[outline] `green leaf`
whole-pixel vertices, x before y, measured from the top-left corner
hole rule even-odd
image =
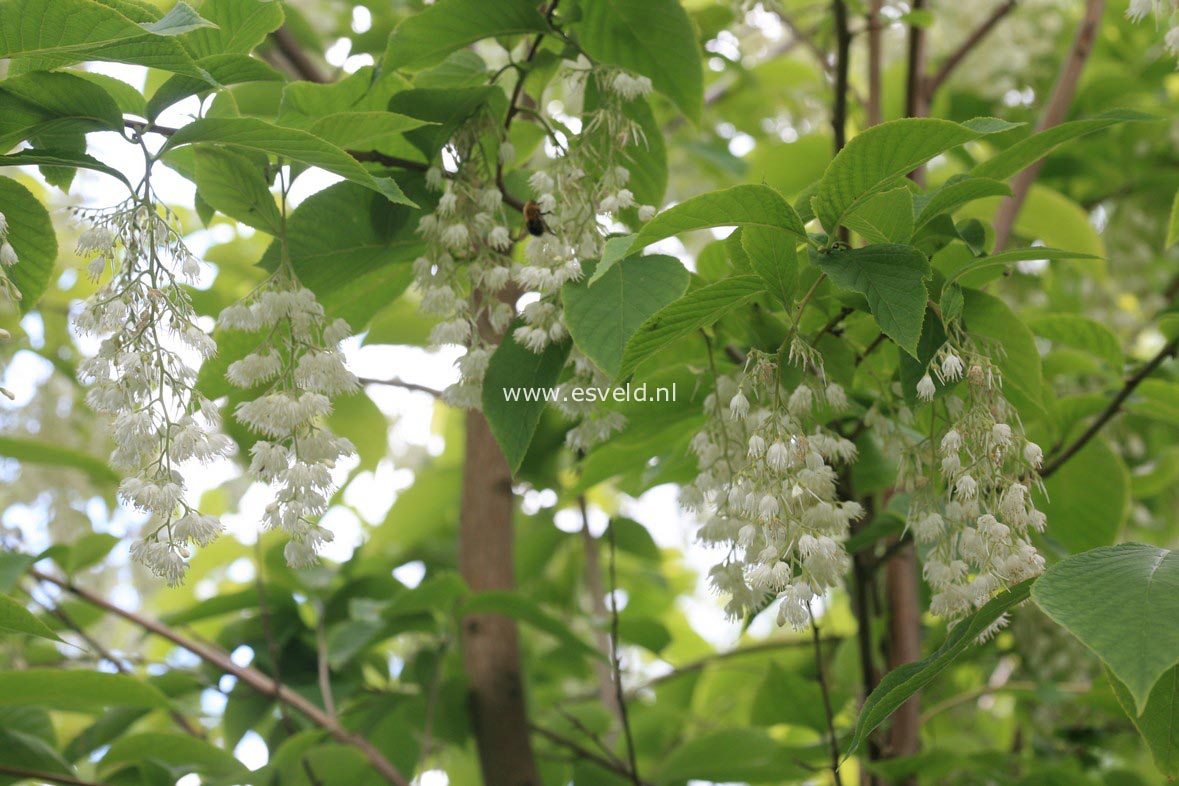
[[[197,58],[229,54],[246,55],[263,42],[268,34],[282,26],[284,19],[283,3],[272,0],[203,0],[200,6],[201,15],[216,26],[195,30],[182,38],[183,45]]]
[[[1130,477],[1124,462],[1102,439],[1094,439],[1045,480],[1047,498],[1038,504],[1047,517],[1049,535],[1072,553],[1116,543],[1130,506]]]
[[[852,740],[844,753],[849,754],[859,748],[874,729],[882,723],[909,698],[931,682],[957,658],[973,645],[981,634],[997,621],[1001,616],[1028,598],[1034,580],[1028,580],[999,594],[971,616],[958,622],[950,631],[944,643],[934,652],[919,661],[903,665],[887,673],[862,705]]]
[[[119,769],[121,765],[150,760],[163,765],[179,775],[196,774],[236,781],[249,776],[249,770],[228,751],[191,736],[177,733],[148,732],[121,737],[113,743],[100,763],[100,772],[111,773]]]
[[[58,250],[55,231],[48,213],[32,193],[12,179],[0,176],[0,213],[4,214],[8,224],[7,238],[18,258],[18,263],[4,272],[21,293],[20,309],[23,314],[34,308],[46,290],[53,274]],[[6,439],[0,437],[0,453],[2,453]],[[21,443],[20,437],[13,440]]]
[[[1034,333],[1056,343],[1084,351],[1102,359],[1114,370],[1121,371],[1125,361],[1120,342],[1112,330],[1102,323],[1079,315],[1078,314],[1045,314],[1031,318],[1029,325]]]
[[[189,144],[214,143],[244,150],[272,154],[287,160],[320,168],[380,193],[392,202],[416,207],[392,178],[376,178],[343,150],[306,131],[278,126],[255,118],[237,118],[203,118],[183,126],[171,137],[163,148],[164,152]]]
[[[803,726],[822,731],[826,731],[826,719],[820,687],[812,677],[784,668],[776,663],[770,663],[767,673],[755,692],[751,715],[751,723],[762,726],[769,726],[783,723]]]
[[[34,668],[16,672],[0,672],[0,705],[45,705],[55,709],[88,711],[111,707],[168,708],[168,699],[155,688],[131,676],[88,671],[47,668]]]
[[[6,456],[21,461],[60,467],[71,467],[85,472],[92,480],[101,485],[116,485],[122,477],[110,468],[105,461],[79,450],[29,438],[0,436],[0,456]]]
[[[1123,683],[1107,671],[1108,676],[1121,706],[1147,743],[1156,766],[1165,775],[1172,779],[1179,777],[1179,666],[1175,666],[1166,672],[1155,685],[1143,711],[1139,713],[1130,693]]]
[[[999,253],[974,259],[961,266],[947,279],[946,286],[950,286],[966,275],[982,269],[998,266],[1004,266],[1022,261],[1039,260],[1069,260],[1100,259],[1100,257],[1091,254],[1054,248],[1034,246],[1034,247],[1007,250]]]
[[[517,592],[497,590],[489,590],[472,595],[463,605],[461,615],[493,614],[513,618],[555,638],[572,649],[590,658],[601,659],[605,657],[603,653],[585,642],[574,633],[565,622],[543,610],[540,605],[531,599]]]
[[[34,771],[65,776],[71,778],[75,777],[75,773],[69,764],[47,740],[30,733],[25,729],[19,730],[15,728],[0,728],[0,750],[4,753],[3,763],[11,767],[28,768]],[[5,776],[4,784],[16,782],[30,782],[26,780],[13,781],[10,776]],[[51,778],[48,782],[58,782]]]
[[[669,786],[691,780],[722,782],[746,781],[779,783],[808,777],[809,770],[799,766],[797,752],[786,747],[780,741],[757,729],[743,728],[715,731],[690,739],[671,751],[661,763],[655,782],[658,786]]]
[[[148,23],[140,23],[140,27],[149,32],[165,36],[174,36],[202,28],[217,28],[216,24],[200,16],[197,11],[182,0],[178,1],[163,17],[156,21]]]
[[[891,187],[915,168],[937,155],[987,134],[1009,130],[1016,126],[990,118],[980,118],[961,124],[935,118],[906,118],[876,125],[854,137],[832,160],[819,183],[813,201],[815,212],[828,234],[833,234],[846,215],[869,197]]]
[[[24,634],[56,641],[62,641],[57,635],[23,605],[5,595],[0,595],[0,636],[10,633]]]
[[[903,186],[882,192],[866,200],[848,215],[845,222],[848,228],[857,233],[870,243],[908,243],[912,237],[914,226],[914,206],[912,193],[907,186]]]
[[[678,0],[644,0],[638,3],[627,0],[580,0],[577,5],[581,15],[569,26],[581,47],[595,61],[618,66],[650,78],[654,88],[665,95],[691,119],[699,119],[703,103],[703,68],[697,36],[691,20]]]
[[[120,109],[113,98],[99,85],[72,74],[49,72],[31,72],[0,82],[0,150],[8,150],[19,142],[47,133],[55,135],[81,134],[98,130],[122,130],[123,121]]]
[[[307,130],[339,147],[360,150],[370,150],[399,139],[402,132],[427,125],[427,121],[387,111],[370,111],[366,112],[341,112],[317,118]]]
[[[645,322],[627,344],[618,376],[619,380],[628,377],[639,364],[671,343],[715,322],[734,308],[749,301],[765,291],[765,285],[759,276],[745,275],[732,277],[689,292],[685,296],[663,308]]]
[[[611,267],[595,286],[589,287],[584,281],[567,283],[562,290],[568,330],[575,344],[603,370],[612,377],[617,377],[627,343],[648,318],[684,294],[691,276],[678,259],[667,256],[633,256]]]
[[[493,3],[482,0],[441,0],[407,17],[390,34],[382,64],[388,70],[405,68],[419,69],[439,63],[450,53],[486,38],[533,32],[542,33],[549,30],[549,25],[538,9],[540,5],[532,0],[497,0]]]
[[[1032,597],[1046,614],[1069,631],[1094,652],[1126,687],[1133,699],[1137,716],[1144,712],[1153,688],[1162,675],[1179,663],[1179,627],[1173,623],[1179,618],[1179,553],[1149,545],[1130,543],[1094,549],[1071,557],[1051,567],[1034,585]]]
[[[538,354],[517,343],[512,334],[521,323],[516,321],[490,359],[484,382],[482,396],[483,410],[491,430],[513,473],[519,470],[546,405],[545,397],[556,384],[571,347],[570,342],[552,343],[543,352]]]
[[[223,149],[207,145],[200,145],[195,148],[195,181],[199,194],[209,205],[231,218],[275,236],[282,233],[282,216],[263,172],[265,161],[232,149]]]
[[[100,161],[84,153],[69,150],[55,149],[26,149],[12,154],[0,156],[0,167],[33,165],[90,169],[113,177],[124,183],[130,192],[132,186],[123,174]]]
[[[1164,248],[1169,248],[1179,241],[1179,191],[1177,191],[1172,204],[1168,226],[1167,235]]]
[[[213,81],[181,75],[172,76],[155,91],[143,110],[139,113],[153,120],[166,108],[190,96],[213,90],[218,86],[226,86],[243,83],[267,81],[283,81],[283,75],[267,63],[244,54],[224,54],[207,56],[198,61],[198,65],[208,73]]]
[[[66,573],[72,575],[99,562],[107,556],[113,548],[121,542],[120,538],[108,533],[89,532],[83,535],[73,542],[70,546],[62,566]]]
[[[687,231],[724,226],[758,226],[785,230],[803,241],[807,236],[801,220],[791,206],[771,187],[759,185],[741,185],[693,197],[658,214],[642,228],[630,248],[633,253],[657,241]]]
[[[117,10],[113,6],[92,0],[11,0],[0,4],[0,59],[19,59],[22,72],[51,69],[87,60],[129,63],[199,77],[203,75],[176,37],[158,35],[144,29],[120,10],[129,11],[126,5]],[[157,21],[154,8],[151,15],[143,21]],[[144,16],[144,7],[136,6],[137,16]]]
[[[1063,123],[1022,140],[977,166],[969,173],[973,176],[1004,180],[1014,175],[1047,154],[1058,145],[1077,137],[1123,122],[1155,120],[1159,118],[1132,110],[1120,109],[1105,113],[1095,118]]]
[[[782,304],[789,308],[793,302],[797,276],[797,265],[796,238],[786,232],[752,225],[741,228],[740,241],[742,247],[749,259],[752,268],[765,282],[768,290],[779,299]]]
[[[1179,384],[1162,379],[1146,379],[1139,385],[1131,402],[1127,409],[1135,414],[1179,427]]]
[[[932,272],[924,254],[914,247],[894,244],[878,244],[856,249],[839,249],[826,253],[814,252],[811,259],[837,286],[863,294],[879,327],[903,349],[915,357],[920,337],[928,295],[924,281]]]
[[[630,248],[636,236],[631,234],[608,238],[605,242],[601,257],[587,281],[587,286],[592,286],[599,280],[618,262],[630,255]]]
[[[990,340],[993,346],[1001,350],[994,359],[1002,373],[1005,396],[1020,410],[1034,407],[1034,414],[1043,412],[1042,392],[1044,387],[1041,359],[1032,332],[1002,300],[978,290],[967,289],[963,291],[964,298],[963,317],[967,329],[972,333]]]
[[[1001,181],[988,178],[965,175],[954,175],[942,186],[918,202],[919,211],[914,228],[919,229],[939,215],[953,212],[963,205],[978,199],[997,196],[1009,196],[1011,192],[1010,187]]]

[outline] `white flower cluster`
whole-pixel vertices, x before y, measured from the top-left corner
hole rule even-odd
[[[19,290],[12,281],[8,278],[7,269],[16,265],[19,261],[18,256],[9,239],[9,227],[7,217],[0,211],[0,287],[11,300],[20,301],[22,296]]]
[[[937,440],[935,431],[902,464],[902,482],[913,491],[907,525],[915,540],[924,546],[924,576],[934,591],[930,609],[936,615],[956,619],[987,603],[997,591],[1042,573],[1044,561],[1030,541],[1030,532],[1043,532],[1047,517],[1033,505],[1031,489],[1040,482],[1038,472],[1043,456],[1041,448],[1024,437],[1016,415],[1002,394],[1000,374],[987,356],[969,350],[962,352],[944,347],[934,371],[949,383],[965,376],[965,396],[946,395],[945,410],[948,427]],[[927,374],[918,387],[919,397],[933,399],[920,390],[930,379]]]
[[[331,471],[337,460],[356,452],[350,440],[334,435],[322,422],[331,411],[331,397],[353,393],[360,387],[357,378],[347,369],[338,344],[352,333],[344,319],[329,321],[312,291],[302,287],[285,262],[262,286],[243,301],[224,309],[218,322],[223,329],[264,334],[254,352],[228,365],[227,378],[235,387],[257,391],[252,399],[236,405],[235,418],[262,438],[251,447],[250,475],[273,486],[276,498],[265,510],[264,525],[284,531],[290,538],[283,552],[291,567],[305,567],[315,562],[317,549],[334,536],[318,522],[328,506],[334,487]]]
[[[112,278],[89,298],[73,318],[80,334],[104,336],[97,353],[79,364],[79,378],[91,384],[86,400],[93,410],[112,417],[115,448],[110,457],[112,466],[128,475],[119,486],[120,499],[151,516],[148,534],[132,547],[132,556],[173,587],[182,582],[187,568],[188,544],[207,545],[221,532],[220,522],[193,509],[184,501],[184,481],[177,467],[188,460],[209,461],[228,454],[232,443],[217,431],[221,419],[216,405],[193,389],[197,371],[181,355],[185,350],[205,360],[216,353],[215,342],[195,324],[196,314],[177,276],[194,280],[200,273],[199,262],[188,252],[176,227],[175,217],[149,199],[102,211],[78,210],[89,225],[80,236],[76,253],[91,260],[88,268],[96,280],[109,268]]]
[[[691,442],[701,471],[692,484],[684,487],[680,504],[707,519],[698,536],[704,543],[726,547],[729,553],[709,573],[714,588],[730,597],[725,610],[734,618],[762,610],[771,599],[778,599],[777,623],[800,628],[809,623],[811,601],[840,582],[850,563],[843,544],[851,522],[865,515],[861,504],[838,499],[836,466],[852,464],[856,457],[855,444],[821,426],[821,416],[847,407],[846,394],[838,384],[824,382],[821,367],[806,348],[801,348],[804,367],[812,369],[791,392],[781,387],[776,361],[766,355],[751,356],[744,378],[718,377],[715,390],[703,402],[710,419]]]
[[[1126,13],[1127,18],[1136,23],[1140,22],[1149,15],[1154,15],[1157,25],[1167,27],[1167,31],[1164,36],[1164,46],[1169,54],[1174,57],[1179,58],[1179,0],[1130,0]]]

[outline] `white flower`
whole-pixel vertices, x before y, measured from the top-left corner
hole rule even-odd
[[[6,216],[0,211],[0,235],[6,234],[8,230],[8,222]]]
[[[780,510],[780,505],[776,497],[771,494],[765,494],[759,502],[758,511],[759,517],[764,521],[771,521],[777,516]]]
[[[1033,442],[1028,442],[1024,448],[1023,455],[1026,461],[1034,468],[1038,468],[1042,465],[1043,457],[1043,452],[1040,446]]]
[[[1175,56],[1179,56],[1179,25],[1169,29],[1165,36],[1164,41],[1166,48],[1171,55]]]
[[[1012,430],[1010,426],[1004,423],[996,423],[992,429],[992,439],[995,444],[1001,446],[1006,446],[1010,443],[1012,435]]]
[[[733,420],[743,420],[749,414],[749,402],[740,389],[736,393],[731,399],[729,403],[730,418]]]
[[[442,233],[442,242],[451,249],[455,251],[465,250],[468,246],[470,241],[469,229],[463,224],[453,224],[446,227]]]
[[[288,565],[293,568],[304,568],[314,566],[318,561],[317,556],[313,548],[301,542],[290,540],[284,547],[284,557]]]
[[[830,407],[836,410],[840,410],[845,409],[848,405],[848,400],[843,387],[836,383],[830,383],[825,390],[825,395],[827,403]]]
[[[1139,22],[1154,11],[1157,0],[1130,0],[1126,13],[1126,17],[1135,23]]]
[[[938,539],[944,531],[945,525],[943,517],[934,510],[916,518],[911,525],[916,540],[921,543],[930,543]]]
[[[318,352],[309,352],[301,357],[294,374],[295,381],[300,388],[329,395],[349,394],[356,391],[359,386],[358,378],[345,367],[343,355],[338,351],[331,350]]]
[[[228,307],[221,312],[218,322],[223,329],[251,332],[260,330],[260,322],[256,313],[249,307],[241,303],[237,303]]]
[[[200,276],[200,265],[198,260],[191,254],[187,254],[182,263],[181,271],[182,275],[191,281],[196,281]]]
[[[529,177],[529,186],[536,194],[545,194],[551,192],[554,188],[555,184],[551,176],[546,172],[542,170],[538,170]]]
[[[436,212],[439,216],[447,217],[453,215],[457,207],[458,202],[458,198],[454,191],[447,191],[438,201]]]
[[[626,100],[630,100],[647,95],[651,92],[652,86],[651,80],[644,76],[633,77],[626,73],[620,71],[614,78],[611,84],[612,90]]]
[[[780,441],[775,441],[768,449],[766,455],[767,464],[777,472],[783,472],[789,465],[790,461],[788,448]]]
[[[13,267],[19,260],[14,248],[6,239],[0,246],[0,264],[6,267]]]
[[[446,322],[440,323],[433,328],[430,335],[430,342],[437,345],[454,344],[464,344],[469,338],[471,334],[471,325],[466,319],[460,318]]]
[[[290,455],[287,449],[281,445],[260,440],[251,447],[252,458],[249,469],[250,473],[268,482],[272,481],[282,473],[286,471],[289,465]]]
[[[269,352],[265,354],[251,354],[230,364],[227,370],[226,379],[234,386],[247,389],[264,382],[274,379],[280,372],[282,368],[282,359],[275,353]]]
[[[931,401],[934,397],[936,393],[936,386],[929,373],[926,373],[916,385],[916,390],[918,398],[924,401]]]
[[[555,210],[557,205],[555,196],[551,193],[543,193],[537,198],[537,203],[543,213],[551,213]]]
[[[215,516],[203,515],[195,511],[189,511],[172,525],[172,534],[179,542],[191,541],[203,547],[213,542],[223,532],[223,526]]]
[[[813,404],[813,393],[810,387],[806,385],[799,385],[791,394],[787,406],[790,413],[796,417],[801,417],[810,412]]]
[[[444,174],[440,167],[436,166],[430,166],[426,172],[426,182],[427,188],[433,191],[440,191],[444,186]]]
[[[959,379],[963,375],[965,367],[961,359],[955,353],[950,353],[942,360],[941,367],[941,376],[946,380],[951,381]]]
[[[955,491],[958,498],[965,499],[971,499],[975,497],[977,492],[977,483],[970,474],[964,474],[956,480]]]
[[[960,433],[955,429],[950,429],[944,436],[941,442],[941,450],[944,454],[953,453],[957,453],[960,449],[962,445],[962,438]]]
[[[493,248],[499,251],[506,251],[511,248],[512,242],[510,234],[507,228],[502,226],[495,226],[488,234],[488,244]]]
[[[759,458],[765,453],[766,447],[765,440],[760,435],[754,434],[749,438],[748,445],[748,451],[747,455],[751,458]]]
[[[615,199],[619,208],[625,209],[634,206],[635,202],[633,193],[628,189],[622,188],[615,194]]]

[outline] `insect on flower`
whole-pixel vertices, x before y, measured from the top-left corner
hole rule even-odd
[[[544,214],[539,204],[536,201],[530,200],[524,204],[523,211],[525,226],[530,234],[537,237],[542,236],[546,230],[546,226],[543,217]]]

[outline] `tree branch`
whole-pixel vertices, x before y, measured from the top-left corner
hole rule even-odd
[[[828,742],[830,750],[832,774],[835,786],[842,786],[842,778],[839,770],[841,758],[840,751],[824,664],[819,632],[812,608],[808,602],[808,613],[812,635],[817,678],[822,698],[828,734]]]
[[[308,56],[296,40],[288,28],[284,25],[270,35],[277,48],[292,66],[297,74],[305,80],[322,84],[331,81]]]
[[[1055,126],[1064,120],[1076,91],[1078,82],[1096,37],[1106,0],[1088,0],[1072,46],[1061,68],[1050,98],[1036,127],[1036,131],[1042,131]],[[1002,202],[997,212],[994,223],[995,236],[994,253],[1002,251],[1009,242],[1016,218],[1029,191],[1043,164],[1042,158],[1016,175],[1012,181],[1012,195]]]
[[[0,774],[14,776],[22,780],[34,780],[48,783],[61,784],[65,786],[107,786],[102,783],[83,780],[72,776],[15,766],[0,764]]]
[[[242,667],[233,662],[229,654],[214,645],[188,638],[165,624],[120,607],[89,591],[67,581],[32,568],[28,571],[34,579],[57,586],[88,603],[123,619],[192,653],[204,661],[233,676],[257,692],[274,698],[299,712],[340,742],[356,747],[366,758],[375,771],[395,786],[410,786],[409,780],[367,739],[348,730],[311,701],[260,671],[251,667]]]
[[[633,774],[621,763],[615,762],[581,745],[558,734],[533,723],[529,725],[533,732],[543,737],[558,746],[570,751],[579,758],[589,761],[608,771],[630,779]],[[654,786],[650,782],[639,780],[636,776],[633,782],[638,786]]]
[[[1007,0],[1002,4],[995,8],[991,15],[978,26],[943,62],[936,72],[924,80],[923,89],[926,104],[931,103],[937,91],[961,63],[996,27],[1017,5],[1018,0]]]
[[[388,380],[384,380],[373,378],[362,377],[357,380],[362,384],[366,385],[370,384],[383,385],[402,388],[410,391],[424,393],[439,398],[443,395],[443,391],[421,384],[406,381],[396,378]]]
[[[1056,454],[1040,471],[1040,477],[1046,478],[1052,475],[1085,446],[1112,418],[1120,412],[1122,405],[1140,384],[1156,370],[1167,358],[1179,355],[1179,337],[1169,342],[1150,360],[1126,380],[1123,386],[1106,407],[1097,416],[1087,429],[1075,440]]]
[[[642,786],[637,765],[636,752],[624,692],[621,673],[621,662],[619,654],[620,638],[620,618],[618,604],[616,569],[616,539],[614,530],[612,525],[607,531],[609,547],[609,562],[611,633],[611,650],[610,655],[618,710],[624,734],[631,777],[635,786]]]

